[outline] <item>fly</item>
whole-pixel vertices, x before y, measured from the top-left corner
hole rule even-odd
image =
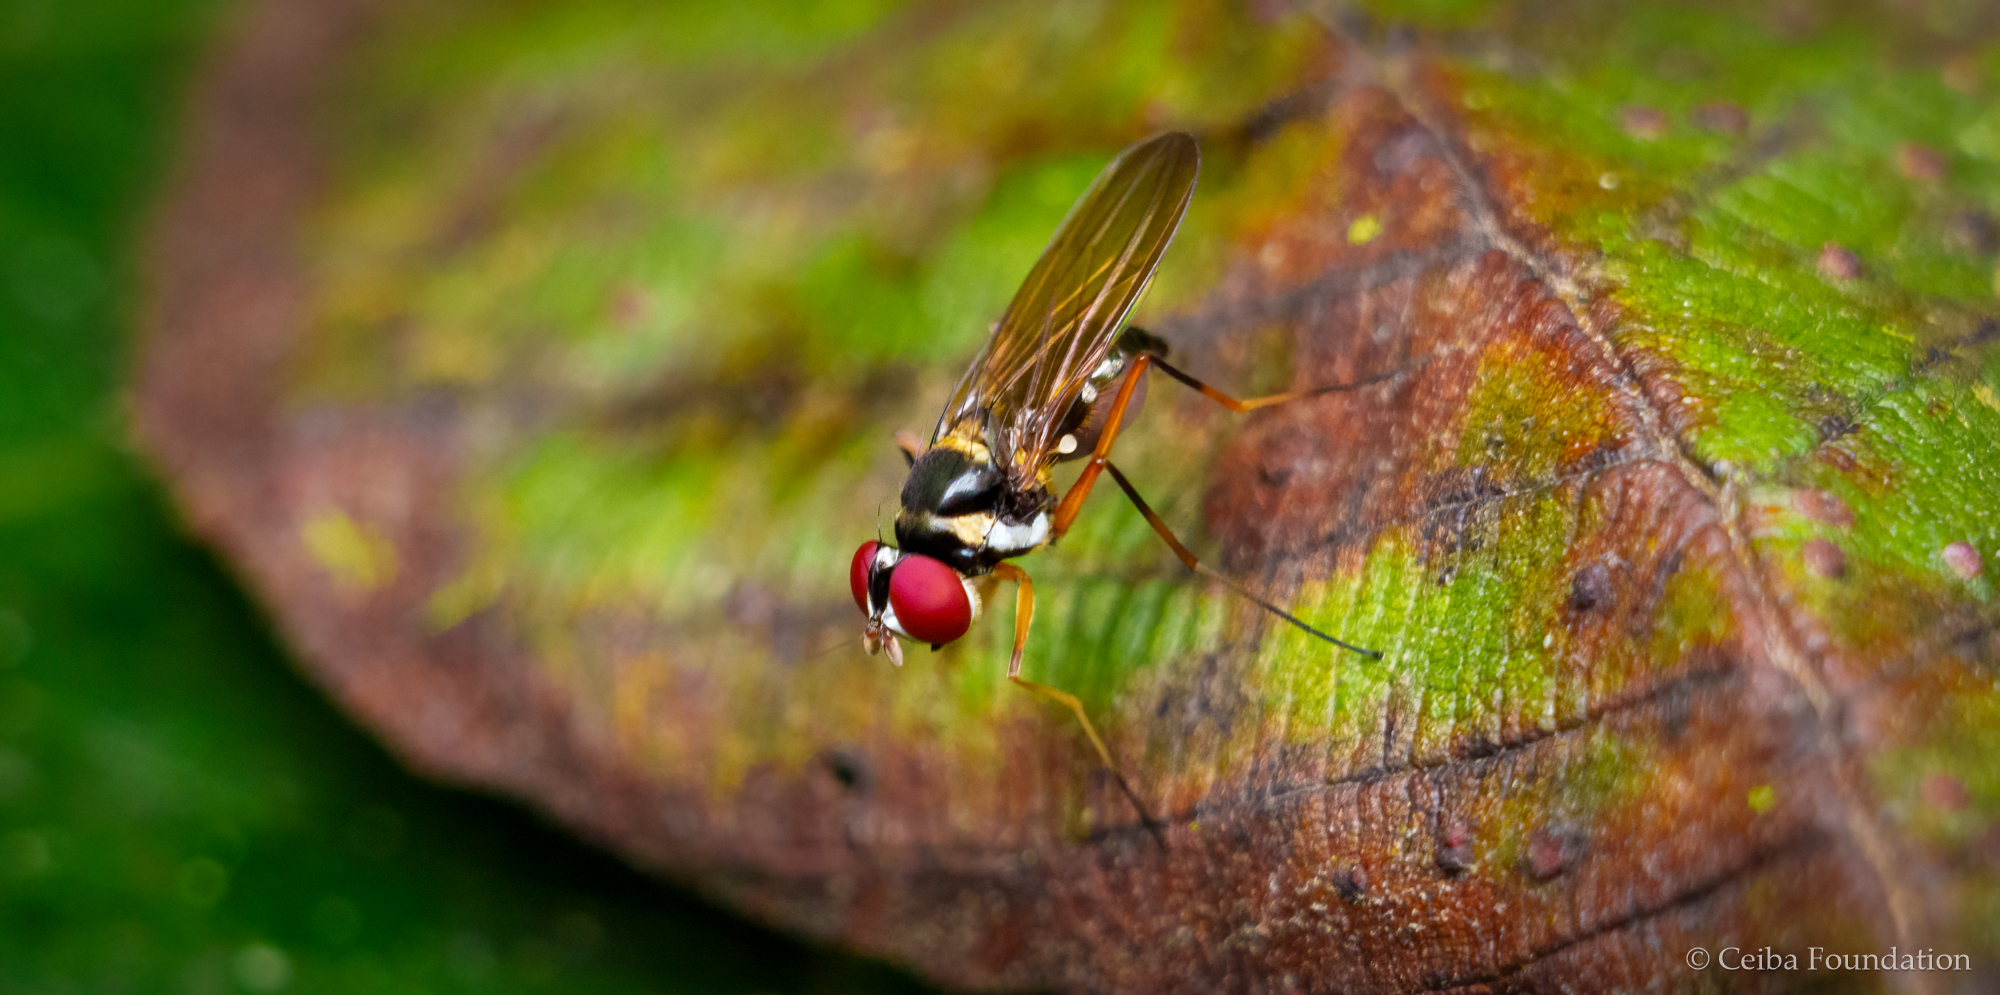
[[[1287,622],[1328,643],[1372,657],[1381,656],[1323,633],[1197,560],[1108,457],[1121,428],[1143,402],[1146,371],[1154,368],[1238,413],[1294,399],[1379,382],[1394,374],[1346,385],[1245,400],[1230,397],[1165,362],[1165,342],[1123,321],[1143,293],[1191,200],[1199,170],[1199,151],[1192,135],[1171,132],[1130,146],[1106,167],[1070,210],[943,411],[927,445],[906,434],[898,440],[911,467],[893,529],[899,548],[876,540],[860,545],[849,568],[853,596],[866,617],[864,647],[902,664],[900,637],[940,647],[961,637],[982,612],[981,588],[996,580],[1016,584],[1015,638],[1007,679],[1068,708],[1149,828],[1156,827],[1074,695],[1021,677],[1023,654],[1033,613],[1033,585],[1026,571],[1009,562],[1064,536],[1100,475],[1107,472],[1186,568],[1218,581]],[[1076,480],[1058,498],[1052,471],[1056,463],[1087,459]]]

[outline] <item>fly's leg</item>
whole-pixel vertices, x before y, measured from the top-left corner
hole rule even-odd
[[[1108,461],[1108,454],[1121,429],[1124,415],[1137,387],[1149,365],[1160,364],[1160,360],[1149,353],[1141,353],[1133,357],[1123,377],[1091,456],[1076,480],[1065,493],[1052,517],[1051,538],[1059,538],[1067,532],[1080,510],[1082,504]]]
[[[1234,398],[1166,362],[1161,355],[1149,352],[1141,354],[1163,373],[1200,393],[1236,413],[1242,413],[1295,400],[1361,388],[1386,381],[1424,364],[1426,360],[1355,382],[1247,399]],[[1128,329],[1128,333],[1135,333],[1163,348],[1164,344],[1151,334],[1140,329]]]
[[[1032,581],[1027,573],[1019,567],[1006,563],[1000,563],[993,569],[993,575],[1002,580],[1015,582],[1017,589],[1015,629],[1015,640],[1008,670],[1009,680],[1017,679],[1021,669],[1026,642],[1032,619],[1034,604]],[[1090,736],[1094,742],[1098,742],[1093,731]],[[1100,743],[1100,752],[1104,752]]]
[[[1354,646],[1316,629],[1201,562],[1185,547],[1107,457],[1120,431],[1126,410],[1149,365],[1154,366],[1234,411],[1242,412],[1307,396],[1361,387],[1397,376],[1401,370],[1356,383],[1239,401],[1172,367],[1147,351],[1134,356],[1124,375],[1088,462],[1060,501],[1051,520],[1051,537],[1061,537],[1070,528],[1099,475],[1107,470],[1141,513],[1187,568],[1218,581],[1240,595],[1308,633],[1337,646],[1379,659],[1381,652]],[[1032,584],[1025,572],[1007,563],[995,568],[994,575],[1017,583],[1016,639],[1008,674],[1009,680],[1071,709],[1110,772],[1156,838],[1165,846],[1157,824],[1123,775],[1074,695],[1020,678],[1021,663],[1033,607]]]
[[[1109,460],[1107,455],[1122,425],[1123,415],[1139,380],[1150,365],[1156,367],[1238,412],[1307,396],[1363,386],[1399,375],[1401,369],[1366,381],[1296,393],[1241,401],[1230,397],[1172,367],[1148,352],[1134,356],[1118,391],[1090,460],[1060,501],[1052,521],[1052,536],[1059,537],[1067,532],[1099,474],[1107,469],[1154,529],[1188,569],[1218,581],[1240,595],[1304,631],[1331,644],[1378,659],[1381,652],[1359,647],[1324,633],[1248,590],[1239,582],[1201,563],[1178,539]]]
[[[1122,426],[1123,417],[1139,382],[1148,368],[1153,367],[1235,412],[1241,413],[1294,400],[1364,387],[1392,379],[1410,369],[1405,367],[1356,382],[1243,400],[1236,399],[1176,368],[1149,351],[1134,355],[1126,371],[1089,461],[1059,503],[1052,521],[1052,535],[1058,538],[1066,533],[1107,462],[1108,454]]]
[[[1079,699],[1069,693],[1025,679],[1020,675],[1026,641],[1033,614],[1032,582],[1026,572],[1015,566],[1003,563],[995,567],[993,573],[997,578],[1014,582],[1017,587],[1015,641],[1007,675],[1010,681],[1023,688],[1046,698],[1071,710],[1105,766],[1140,816],[1142,822],[1164,848],[1165,842],[1157,822],[1116,764],[1108,748],[1091,723]]]
[[[1102,464],[1145,519],[1188,569],[1222,583],[1239,595],[1308,633],[1339,647],[1377,659],[1381,658],[1381,652],[1360,647],[1334,637],[1308,624],[1247,589],[1236,580],[1200,562],[1177,538],[1165,522],[1152,510],[1121,471],[1107,460]]]

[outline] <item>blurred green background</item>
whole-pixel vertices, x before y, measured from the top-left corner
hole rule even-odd
[[[828,992],[920,990],[888,967],[799,946],[662,887],[510,806],[417,781],[298,678],[261,617],[215,562],[180,532],[158,486],[128,447],[118,393],[137,304],[136,243],[171,155],[179,98],[222,7],[216,0],[0,0],[0,992]]]

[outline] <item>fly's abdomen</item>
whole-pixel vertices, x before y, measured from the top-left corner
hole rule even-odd
[[[1091,453],[1101,437],[1118,389],[1133,358],[1143,353],[1163,358],[1167,355],[1167,345],[1164,340],[1142,329],[1128,327],[1122,331],[1113,348],[1086,383],[1066,414],[1055,442],[1056,462],[1062,462],[1082,457]],[[1144,405],[1147,383],[1143,378],[1136,384],[1122,420],[1128,424],[1136,420]]]

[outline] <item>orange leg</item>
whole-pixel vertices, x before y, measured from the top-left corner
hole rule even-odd
[[[1112,407],[1088,463],[1060,501],[1052,520],[1052,536],[1059,538],[1068,530],[1107,462],[1108,454],[1121,428],[1124,414],[1139,381],[1149,367],[1153,367],[1235,412],[1241,413],[1294,400],[1360,388],[1389,380],[1411,369],[1405,367],[1356,382],[1243,400],[1236,399],[1176,368],[1150,353],[1141,353],[1134,357],[1112,401]],[[1183,547],[1170,538],[1170,543],[1191,569],[1197,569]],[[1156,526],[1165,535],[1164,526]]]
[[[995,567],[993,574],[1000,579],[1014,582],[1017,586],[1015,641],[1007,675],[1009,680],[1021,687],[1066,707],[1073,713],[1099,755],[1102,762],[1139,814],[1143,823],[1164,847],[1158,824],[1115,762],[1108,748],[1091,723],[1079,699],[1069,693],[1025,679],[1020,676],[1025,645],[1033,613],[1032,582],[1025,571],[1011,564],[1004,563]]]
[[[1008,669],[1008,679],[1016,679],[1021,671],[1024,649],[1032,619],[1034,602],[1032,582],[1028,574],[1019,567],[1006,563],[1001,563],[994,568],[993,575],[1002,580],[1014,582],[1017,586],[1016,627],[1014,646]]]
[[[1120,431],[1124,414],[1138,384],[1149,366],[1160,361],[1150,354],[1141,353],[1133,359],[1112,401],[1112,406],[1089,459],[1076,480],[1065,493],[1052,517],[1051,538],[1060,538],[1071,526],[1091,488],[1106,464],[1108,454]]]
[[[1127,408],[1148,366],[1157,366],[1163,372],[1238,413],[1295,399],[1360,387],[1386,380],[1404,371],[1400,370],[1355,383],[1245,400],[1234,399],[1147,353],[1136,355],[1121,382],[1089,461],[1058,504],[1051,525],[1052,538],[1066,534],[1099,475],[1107,469],[1153,528],[1191,571],[1202,573],[1299,628],[1335,645],[1379,659],[1381,653],[1348,644],[1316,629],[1251,592],[1237,582],[1199,562],[1108,460],[1108,454],[1118,435]],[[1020,669],[1033,609],[1032,584],[1026,572],[1008,563],[994,569],[994,576],[1018,584],[1015,644],[1008,671],[1009,680],[1072,710],[1105,765],[1163,847],[1159,827],[1119,769],[1076,696],[1021,678]]]
[[[1140,378],[1149,366],[1155,367],[1238,413],[1294,399],[1366,386],[1400,374],[1400,370],[1354,383],[1242,401],[1229,397],[1150,354],[1143,353],[1135,357],[1121,384],[1089,461],[1062,498],[1053,517],[1051,532],[1055,538],[1066,534],[1099,474],[1107,469],[1149,523],[1188,569],[1220,582],[1242,596],[1310,634],[1335,645],[1379,660],[1380,652],[1359,647],[1336,638],[1309,625],[1252,592],[1233,579],[1199,562],[1141,497],[1127,479],[1110,462],[1107,455],[1121,427],[1123,416]]]

